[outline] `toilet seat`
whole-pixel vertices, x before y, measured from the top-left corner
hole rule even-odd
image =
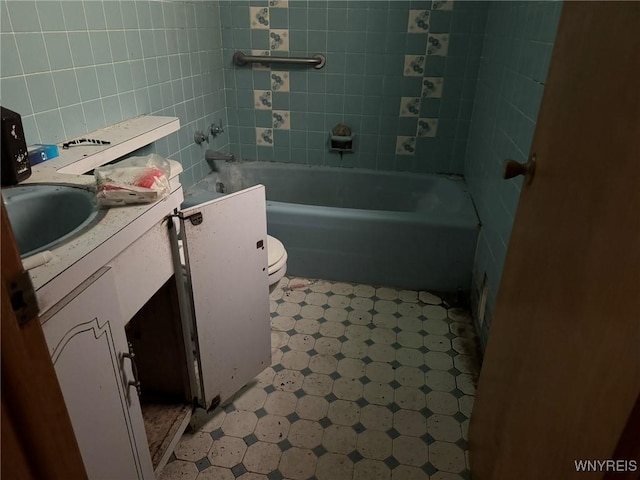
[[[273,237],[268,235],[267,238],[268,267],[269,277],[279,270],[286,264],[287,258],[287,253],[285,249],[283,244],[277,239]]]

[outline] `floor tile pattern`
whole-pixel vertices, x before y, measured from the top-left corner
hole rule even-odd
[[[439,297],[430,293],[334,282],[284,277],[270,296],[272,332],[272,364],[223,406],[210,413],[198,410],[159,479],[324,480],[460,480],[469,479],[467,432],[474,399],[477,370],[475,329],[466,310],[451,307]]]

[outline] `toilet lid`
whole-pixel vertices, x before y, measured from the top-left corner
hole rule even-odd
[[[286,251],[282,243],[277,239],[273,237],[268,235],[267,238],[267,244],[268,262],[269,270],[278,263],[281,263],[282,258],[286,256]]]

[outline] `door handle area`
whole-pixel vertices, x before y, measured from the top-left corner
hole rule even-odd
[[[503,179],[509,179],[521,175],[526,177],[527,184],[531,182],[534,176],[536,167],[536,155],[532,154],[526,163],[522,163],[509,159],[505,160],[503,166]]]
[[[128,343],[129,351],[128,353],[122,353],[123,359],[128,358],[131,362],[133,375],[134,379],[128,381],[127,386],[132,388],[132,386],[136,388],[137,395],[140,396],[141,394],[141,383],[139,379],[138,373],[137,366],[135,362],[135,354],[133,351],[133,347],[131,343]]]

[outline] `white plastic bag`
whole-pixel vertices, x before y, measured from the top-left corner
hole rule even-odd
[[[121,206],[125,205],[151,203],[155,202],[166,197],[171,193],[169,181],[170,167],[169,161],[155,153],[144,157],[132,157],[115,164],[99,167],[94,170],[94,175],[96,179],[97,189],[96,197],[98,204],[103,207]]]

